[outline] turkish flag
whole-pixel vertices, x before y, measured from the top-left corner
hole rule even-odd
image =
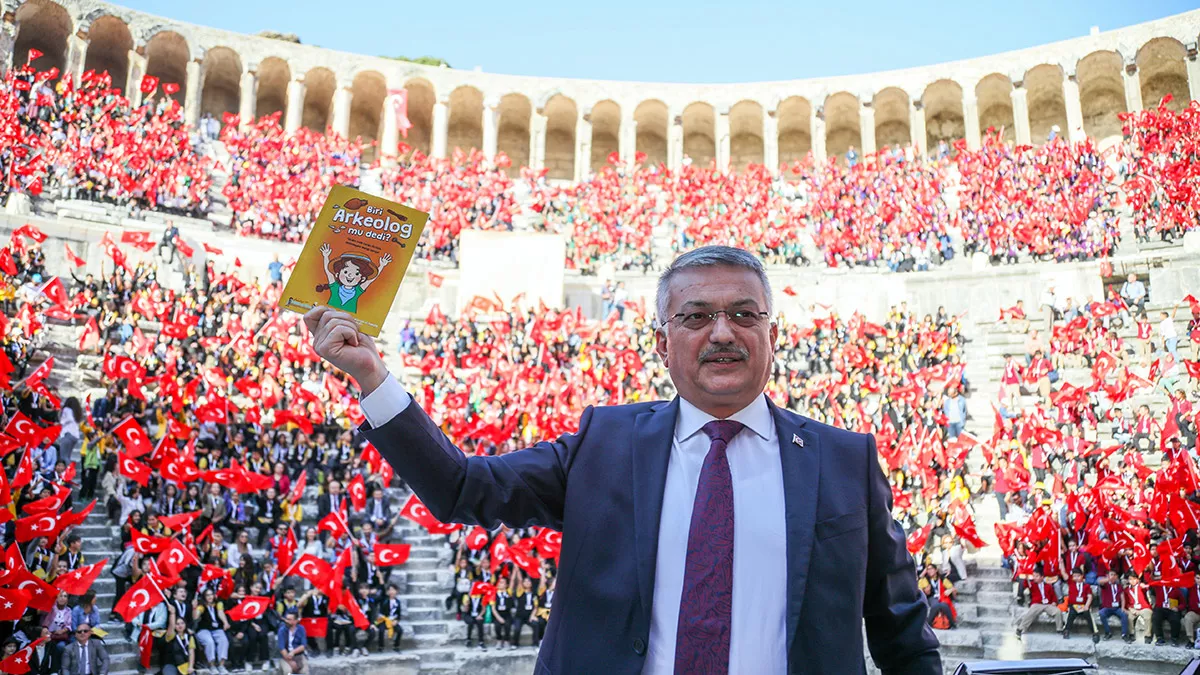
[[[191,258],[194,256],[195,252],[194,248],[183,240],[182,237],[176,236],[173,241],[177,249],[184,257]]]
[[[43,429],[22,413],[18,411],[10,419],[4,430],[5,434],[15,439],[25,447],[34,448],[41,444],[44,433]]]
[[[59,529],[59,522],[56,514],[51,513],[47,514],[43,513],[30,516],[16,520],[16,542],[26,542],[42,536],[52,538]]]
[[[6,579],[5,585],[29,592],[29,607],[44,612],[48,612],[54,607],[58,593],[56,589],[45,581],[22,568],[14,571],[14,573]]]
[[[260,596],[246,596],[239,604],[226,612],[227,618],[231,621],[242,621],[255,619],[263,615],[268,608],[272,606],[272,601],[270,597]]]
[[[159,86],[159,79],[156,77],[148,74],[143,76],[140,85],[140,91],[144,94],[150,94]]]
[[[34,653],[37,647],[49,638],[38,638],[26,646],[0,662],[0,671],[13,675],[24,675],[31,670],[30,662],[34,657]],[[37,50],[30,49],[31,53]]]
[[[145,369],[135,361],[125,356],[117,356],[111,353],[106,354],[102,366],[102,370],[106,377],[116,380],[125,379],[139,382],[145,378]]]
[[[185,457],[176,455],[162,464],[162,476],[180,486],[190,483],[201,477],[202,473],[198,468],[193,461]]]
[[[127,456],[133,459],[151,453],[153,447],[147,434],[134,417],[130,415],[113,427],[112,432],[123,444],[128,452]]]
[[[363,511],[366,506],[367,498],[365,482],[362,475],[358,474],[347,484],[347,492],[349,495],[352,506],[355,511]]]
[[[16,621],[20,619],[28,607],[30,598],[30,593],[20,588],[0,588],[0,621]]]
[[[180,85],[171,81],[170,83],[163,83],[162,88],[165,94],[169,96],[173,96],[175,94],[180,91]]]
[[[323,531],[329,531],[334,537],[339,539],[343,536],[349,534],[345,521],[341,513],[332,511],[318,522],[318,532]]]
[[[27,64],[42,57],[44,54],[42,51],[35,48],[30,48],[27,53]]]
[[[535,545],[540,555],[545,558],[558,558],[561,551],[562,534],[559,532],[550,528],[542,528],[534,538]]]
[[[170,545],[166,547],[158,557],[159,568],[162,572],[176,576],[185,569],[193,565],[199,565],[200,561],[194,552],[177,539],[172,538]]]
[[[475,581],[472,585],[470,592],[471,595],[478,595],[483,596],[484,604],[488,604],[495,595],[496,589],[494,585],[483,581]]]
[[[202,246],[206,253],[214,255],[223,255],[223,250],[205,243],[202,243]]]
[[[286,501],[290,504],[295,505],[301,500],[306,484],[306,469],[301,471],[300,475],[286,497]]]
[[[447,534],[462,529],[462,524],[444,524],[437,520],[413,493],[400,511],[400,515],[420,525],[432,534]]]
[[[87,352],[95,349],[99,342],[100,335],[96,319],[93,315],[88,320],[81,333],[77,345],[77,350],[83,352]]]
[[[257,400],[261,399],[262,395],[262,387],[257,381],[249,377],[242,377],[234,382],[234,387],[239,391],[249,398]]]
[[[509,554],[514,564],[525,572],[530,578],[540,578],[540,571],[537,559],[526,553],[521,551],[514,547],[509,548]]]
[[[136,482],[144,487],[148,486],[149,481],[151,474],[151,470],[149,466],[132,458],[128,455],[118,451],[118,469],[120,474]]]
[[[427,279],[430,286],[434,288],[439,288],[443,285],[444,278],[442,275],[436,274],[431,271],[427,271]]]
[[[203,565],[201,576],[199,580],[202,583],[215,580],[223,579],[231,574],[226,570],[219,566],[210,564]]]
[[[474,551],[479,551],[486,547],[490,539],[490,536],[487,530],[480,526],[475,526],[466,534],[466,545],[469,550]]]
[[[126,622],[130,622],[138,615],[156,606],[164,600],[161,591],[154,584],[153,576],[149,574],[144,576],[126,591],[113,608]]]
[[[30,223],[27,223],[13,231],[13,236],[22,236],[30,238],[39,243],[45,242],[47,238],[47,235],[39,229]]]
[[[307,579],[320,589],[325,589],[330,586],[334,575],[332,565],[310,554],[304,554],[293,565],[293,572],[297,575]]]
[[[108,560],[107,558],[96,563],[80,567],[56,578],[53,585],[57,589],[70,595],[82,595],[92,586]]]
[[[491,561],[490,571],[494,572],[502,564],[512,560],[511,549],[506,535],[502,534],[494,539],[490,549]]]
[[[370,626],[370,621],[363,612],[355,597],[349,589],[343,589],[341,595],[342,605],[346,607],[352,618],[356,628],[364,630]]]
[[[62,485],[57,485],[54,494],[42,498],[26,504],[22,507],[22,511],[29,514],[38,513],[57,513],[65,503],[71,492],[70,486]]]
[[[410,553],[411,546],[408,544],[388,544],[376,543],[374,550],[374,561],[377,566],[382,567],[388,567],[403,564],[408,560]]]
[[[168,549],[171,545],[173,539],[166,537],[157,537],[144,534],[136,528],[130,528],[131,542],[134,549],[139,553],[145,554],[160,553]]]
[[[10,490],[14,490],[25,486],[31,481],[33,475],[32,454],[32,450],[26,450],[18,464],[17,469],[13,477],[9,486]]]
[[[1200,380],[1200,361],[1194,361],[1182,360],[1183,364],[1190,377],[1194,379]]]
[[[309,618],[300,618],[299,625],[304,626],[307,637],[314,638],[326,638],[328,622],[327,617],[309,617]]]
[[[906,541],[906,548],[911,555],[915,555],[922,550],[925,546],[932,528],[932,522],[929,522],[923,527],[914,531],[907,536]]]
[[[144,245],[149,245],[151,249],[155,245],[151,239],[151,233],[147,231],[128,230],[121,233],[120,243],[127,243],[139,248]],[[150,249],[141,249],[145,251]]]

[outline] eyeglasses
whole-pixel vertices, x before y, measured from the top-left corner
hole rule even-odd
[[[76,634],[86,634],[91,633],[91,630],[85,629],[77,629],[79,630],[75,630]]]
[[[710,323],[715,322],[718,315],[724,314],[728,320],[742,327],[749,328],[757,327],[770,316],[767,312],[748,310],[718,310],[713,312],[700,312],[678,313],[669,318],[668,322],[677,321],[681,326],[690,330],[698,330],[707,327]]]

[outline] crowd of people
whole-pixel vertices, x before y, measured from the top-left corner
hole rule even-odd
[[[678,169],[648,164],[643,153],[624,163],[618,157],[582,182],[548,181],[546,171],[515,166],[503,152],[489,161],[478,149],[457,149],[441,160],[401,144],[398,159],[362,167],[364,141],[302,128],[288,135],[279,125],[279,113],[242,125],[237,115],[204,119],[195,130],[184,123],[182,107],[169,96],[177,85],[143,78],[144,100],[137,107],[111,85],[109,74],[89,72],[79,82],[28,66],[11,69],[0,88],[6,114],[0,149],[3,193],[85,198],[203,216],[216,208],[211,194],[214,172],[229,175],[220,193],[234,214],[231,226],[240,234],[297,241],[309,230],[330,184],[359,185],[364,167],[377,171],[385,195],[431,213],[428,235],[419,243],[419,257],[456,263],[459,236],[465,229],[510,230],[519,227],[567,234],[566,265],[579,270],[652,268],[656,232],[677,252],[700,244],[723,243],[747,248],[775,264],[879,267],[897,271],[926,271],[958,255],[985,254],[995,264],[1014,263],[1023,256],[1063,261],[1108,258],[1119,244],[1117,209],[1129,205],[1138,240],[1175,239],[1195,227],[1200,206],[1194,170],[1200,114],[1197,101],[1177,113],[1163,105],[1123,115],[1124,141],[1101,153],[1093,139],[1073,143],[1056,134],[1039,147],[1011,145],[989,130],[978,150],[944,142],[927,158],[908,145],[816,163],[811,157],[771,170],[758,164],[730,173],[686,159]],[[217,127],[230,158],[217,162],[211,143]]]

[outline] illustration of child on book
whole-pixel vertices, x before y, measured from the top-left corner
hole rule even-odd
[[[367,255],[346,252],[331,262],[332,247],[326,242],[320,248],[328,283],[315,286],[318,293],[329,291],[328,305],[333,308],[345,311],[352,314],[357,312],[357,300],[379,276],[385,266],[392,262],[391,254],[385,254],[379,259],[378,267]]]

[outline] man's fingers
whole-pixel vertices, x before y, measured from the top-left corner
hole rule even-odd
[[[358,333],[356,329],[339,324],[332,327],[328,334],[326,341],[326,345],[331,347],[340,343],[347,344],[351,346],[358,346]]]
[[[331,309],[323,306],[315,306],[303,315],[304,322],[309,331],[314,334],[316,333],[320,324],[321,320]]]

